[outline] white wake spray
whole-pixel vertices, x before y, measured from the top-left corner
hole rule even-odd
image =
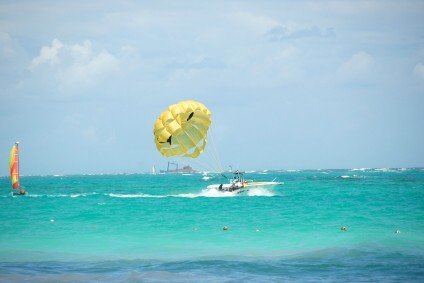
[[[168,196],[158,195],[152,195],[140,193],[134,194],[117,194],[112,193],[108,194],[104,194],[111,197],[118,198],[161,198],[166,197]]]
[[[250,196],[263,196],[270,197],[275,196],[275,194],[273,190],[268,188],[259,187],[255,187],[248,190],[247,195]]]
[[[199,197],[216,198],[222,197],[251,196],[263,196],[268,197],[275,196],[275,193],[270,189],[259,187],[254,188],[250,188],[249,190],[241,192],[240,193],[236,191],[232,192],[224,192],[217,189],[204,189],[199,192],[195,193],[183,193],[179,194],[159,195],[155,195],[140,193],[129,194],[111,193],[106,193],[103,195],[115,198],[165,198],[169,197],[186,198],[195,198]],[[85,193],[63,194],[53,194],[41,195],[33,194],[28,195],[28,197],[46,197],[51,198],[60,197],[58,198],[64,197],[75,198],[82,197],[86,197],[98,194],[99,193],[94,192],[92,193]]]
[[[216,189],[205,189],[198,193],[191,193],[174,195],[171,196],[178,197],[192,198],[201,197],[232,197],[237,196],[237,192],[222,192]]]

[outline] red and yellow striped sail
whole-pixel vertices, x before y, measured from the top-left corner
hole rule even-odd
[[[16,143],[12,148],[11,152],[10,153],[9,165],[10,171],[10,177],[13,189],[18,189],[19,187],[19,164],[18,147],[18,143]]]

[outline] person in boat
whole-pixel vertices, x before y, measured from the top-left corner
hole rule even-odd
[[[20,192],[14,193],[12,194],[14,195],[21,195],[22,196],[27,194],[27,193],[24,188],[22,188],[18,191]]]

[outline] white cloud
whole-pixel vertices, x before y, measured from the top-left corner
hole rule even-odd
[[[365,52],[362,51],[355,54],[348,60],[341,65],[339,71],[343,78],[347,79],[351,79],[358,80],[367,79],[371,75],[372,75],[375,63],[374,57]]]
[[[38,56],[33,59],[31,64],[29,68],[32,70],[38,66],[42,64],[48,63],[51,64],[56,64],[60,61],[58,57],[59,51],[63,48],[63,44],[58,40],[54,39],[51,46],[46,46],[41,48],[40,52],[39,56]]]
[[[414,69],[414,73],[421,79],[424,80],[424,64],[422,63],[420,63],[416,65]]]
[[[86,40],[87,41],[84,41],[82,45],[78,44],[73,45],[69,47],[69,51],[76,63],[89,61],[92,56],[92,45],[90,41]]]
[[[74,46],[70,49],[73,51],[74,61],[72,65],[66,67],[66,68],[60,77],[62,82],[66,84],[71,84],[80,82],[87,83],[93,83],[95,79],[101,76],[115,71],[119,68],[120,60],[113,55],[104,50],[94,56],[91,48],[91,44],[86,44],[84,48],[80,48],[83,46]]]
[[[117,57],[105,50],[95,52],[90,41],[86,40],[81,44],[75,44],[71,45],[62,43],[59,39],[53,39],[51,46],[45,46],[41,48],[40,55],[34,58],[29,68],[31,71],[35,72],[43,65],[47,65],[47,71],[51,76],[56,78],[59,84],[64,86],[75,85],[79,83],[84,83],[86,84],[93,83],[102,76],[116,71],[119,67],[121,60]]]

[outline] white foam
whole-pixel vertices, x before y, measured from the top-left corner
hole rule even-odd
[[[118,194],[111,193],[107,194],[104,194],[111,197],[120,198],[162,198],[167,196],[156,195],[142,194],[144,193],[134,194]]]
[[[64,194],[48,195],[32,195],[32,194],[29,196],[34,197],[70,197],[70,195]]]
[[[84,197],[91,195],[96,195],[97,193],[95,192],[91,192],[93,193],[75,193],[68,195],[62,195],[65,196],[70,196],[71,198]]]
[[[272,190],[260,187],[255,188],[251,188],[247,190],[246,194],[237,192],[238,191],[230,192],[226,191],[224,192],[217,189],[204,189],[197,193],[187,193],[167,195],[152,195],[140,193],[136,194],[117,194],[113,193],[105,194],[111,197],[120,198],[164,198],[168,197],[185,198],[209,197],[213,198],[224,197],[233,197],[242,195],[253,196],[266,196],[268,197],[276,195]]]
[[[65,197],[77,198],[78,197],[84,197],[92,195],[96,195],[97,193],[95,192],[91,192],[93,193],[83,193],[65,194],[51,194],[43,195],[33,194],[29,194],[28,197],[46,197],[50,198]]]
[[[32,197],[36,198],[39,197],[43,197],[43,195],[42,195],[28,194],[27,197]]]
[[[371,169],[369,168],[355,168],[353,169],[349,170],[351,171],[366,171]]]
[[[363,176],[354,174],[353,176],[345,175],[340,176],[339,178],[346,179],[361,179],[368,178],[367,176]]]
[[[83,195],[81,194],[71,194],[70,197],[73,198],[79,197]]]
[[[268,197],[275,196],[275,193],[271,190],[266,188],[260,187],[254,187],[256,188],[252,188],[247,191],[247,195],[250,196],[264,196]]]
[[[204,197],[233,197],[237,195],[237,192],[223,192],[216,189],[205,189],[198,193],[190,193],[184,194],[172,195],[170,196],[177,197],[189,198]]]
[[[72,195],[62,194],[59,194],[55,195],[45,195],[48,197],[69,197]]]

